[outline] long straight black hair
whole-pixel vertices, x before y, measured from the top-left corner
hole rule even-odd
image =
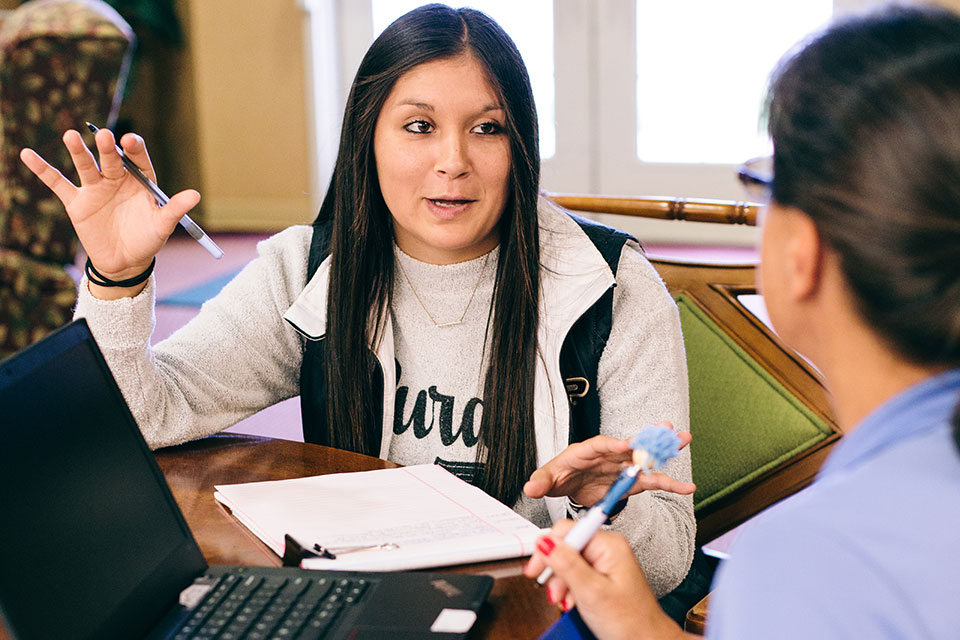
[[[487,459],[479,486],[499,500],[512,505],[519,496],[523,483],[536,466],[533,399],[539,284],[539,241],[537,215],[539,168],[537,119],[529,77],[517,47],[497,23],[481,12],[432,4],[414,10],[397,19],[374,41],[360,64],[347,101],[335,170],[315,225],[332,222],[326,348],[328,441],[336,446],[377,456],[379,443],[364,420],[383,399],[373,391],[369,363],[370,348],[380,343],[394,280],[393,222],[380,191],[373,146],[374,131],[380,111],[398,78],[415,66],[434,60],[469,55],[480,63],[504,110],[512,160],[508,197],[499,225],[500,248],[491,313],[493,325],[488,328],[490,364],[485,376],[482,417],[477,457]]]
[[[862,316],[901,355],[917,364],[957,366],[960,362],[960,15],[932,7],[895,6],[836,24],[784,61],[773,76],[767,104],[768,129],[774,144],[773,197],[777,202],[800,209],[811,217],[825,242],[836,251]],[[960,447],[960,408],[954,416],[954,436]]]

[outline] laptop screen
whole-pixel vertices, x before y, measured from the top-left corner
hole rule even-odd
[[[123,638],[142,636],[176,600],[177,594],[207,567],[84,321],[72,323],[0,365],[0,485],[4,493],[0,530],[0,605],[14,633],[31,638]]]

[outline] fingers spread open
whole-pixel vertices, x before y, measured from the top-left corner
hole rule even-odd
[[[117,151],[114,137],[112,131],[105,129],[100,129],[95,135],[95,139],[100,162],[100,172],[104,178],[111,180],[118,180],[123,178],[125,174],[125,169],[123,166],[121,157]]]
[[[157,179],[145,144],[143,140],[139,135],[132,133],[127,133],[121,139],[120,143],[124,151],[125,155],[139,167],[150,180],[156,183]]]
[[[77,191],[77,187],[63,176],[58,170],[50,165],[32,149],[25,148],[20,151],[20,158],[24,163],[60,200],[66,207],[73,199]]]
[[[542,467],[533,472],[528,480],[523,487],[523,491],[528,497],[535,498],[543,497],[553,486],[553,484],[550,473],[546,468]]]
[[[694,493],[697,486],[693,483],[680,482],[665,474],[659,473],[651,473],[649,474],[641,474],[631,493],[637,493],[641,491],[656,490],[661,490],[682,495],[686,495]]]
[[[580,443],[582,449],[581,454],[585,456],[626,453],[629,449],[629,440],[623,440],[609,436],[603,435],[599,435],[590,438]]]
[[[101,179],[100,169],[93,155],[90,150],[84,142],[79,132],[75,130],[68,130],[63,136],[62,140],[69,153],[76,169],[82,185],[95,183]]]
[[[194,190],[185,190],[174,195],[165,206],[159,209],[159,215],[155,217],[155,224],[160,225],[158,229],[160,235],[166,238],[172,233],[181,218],[189,212],[200,201],[200,193]]]

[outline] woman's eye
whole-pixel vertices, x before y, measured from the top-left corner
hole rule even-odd
[[[428,133],[432,130],[432,126],[429,122],[421,120],[416,120],[407,124],[404,128],[411,133],[422,134]]]
[[[497,122],[484,122],[474,127],[473,132],[485,135],[490,135],[497,134],[502,132],[502,128]]]

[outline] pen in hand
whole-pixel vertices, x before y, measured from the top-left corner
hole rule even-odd
[[[618,476],[601,501],[591,507],[585,516],[577,521],[564,538],[564,542],[580,552],[600,528],[615,511],[617,505],[628,493],[640,473],[659,468],[665,461],[679,454],[680,439],[673,430],[665,426],[653,426],[642,429],[631,441],[630,446],[633,451],[633,464],[625,468]],[[538,585],[544,585],[554,573],[547,566],[537,578]]]
[[[117,152],[120,156],[124,167],[145,187],[150,191],[159,206],[165,206],[170,200],[157,185],[151,181],[135,163],[127,156],[119,145],[115,145]],[[220,258],[225,254],[188,215],[184,214],[179,223],[188,233],[216,259]],[[94,135],[100,128],[89,122],[85,122]]]

